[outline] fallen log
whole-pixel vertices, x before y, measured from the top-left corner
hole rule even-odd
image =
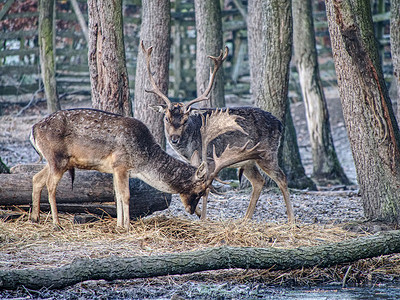
[[[114,204],[113,178],[111,174],[107,174],[94,171],[88,171],[76,170],[75,181],[72,190],[71,179],[68,173],[65,173],[57,188],[57,207],[60,212],[79,213],[92,213],[101,215],[106,213],[113,217],[116,217],[116,208]],[[10,207],[17,206],[28,209],[32,198],[32,177],[45,166],[42,164],[33,164],[31,165],[20,165],[11,169],[11,174],[0,174],[0,206]],[[130,188],[130,214],[131,218],[136,218],[148,215],[156,211],[164,210],[169,207],[171,200],[171,195],[157,190],[138,179],[130,178],[129,182]],[[48,211],[49,209],[47,189],[45,187],[42,192],[41,201],[41,211]]]
[[[80,259],[62,267],[46,269],[30,269],[0,270],[0,289],[15,289],[21,286],[31,289],[49,288],[54,289],[66,287],[83,281],[104,279],[109,280],[143,278],[167,275],[186,274],[203,271],[235,268],[252,269],[287,270],[314,267],[327,267],[339,264],[354,262],[358,260],[396,253],[400,253],[400,230],[385,232],[370,236],[312,247],[301,247],[294,249],[237,247],[226,246],[182,253],[131,257],[111,257],[96,259]]]

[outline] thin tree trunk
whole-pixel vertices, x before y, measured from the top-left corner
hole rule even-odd
[[[279,158],[281,166],[284,166],[284,170],[287,177],[288,183],[289,188],[303,189],[307,188],[310,190],[315,190],[317,189],[315,184],[310,178],[306,176],[304,168],[302,164],[299,149],[297,142],[297,136],[294,125],[290,110],[290,105],[289,100],[286,107],[285,122],[286,126],[285,127],[283,140],[285,141],[281,148],[281,154]]]
[[[247,19],[247,26],[248,30],[247,34],[248,40],[249,64],[250,68],[251,85],[250,85],[252,96],[256,99],[261,96],[262,84],[264,76],[264,69],[261,60],[263,56],[264,47],[262,46],[263,38],[263,31],[259,29],[262,28],[263,20],[263,13],[262,15],[263,5],[264,1],[252,0],[248,0],[248,15],[252,17]]]
[[[142,0],[142,21],[140,35],[140,39],[143,41],[146,48],[152,46],[153,50],[151,58],[151,66],[154,78],[161,91],[166,95],[168,94],[169,74],[170,46],[170,0],[159,0],[155,1],[149,0]],[[134,113],[135,117],[145,123],[149,128],[158,143],[165,149],[165,141],[163,121],[163,115],[150,109],[149,106],[156,106],[164,103],[159,97],[151,93],[144,91],[150,87],[149,78],[147,72],[145,58],[140,48],[138,52],[136,71],[135,84],[135,98],[134,103],[135,109]]]
[[[78,20],[80,26],[84,37],[85,37],[86,42],[89,43],[89,40],[88,27],[86,23],[85,19],[79,6],[79,4],[77,0],[70,0],[71,3],[74,11]]]
[[[87,280],[97,280],[102,279],[109,280],[143,278],[167,275],[186,274],[204,271],[236,268],[249,269],[287,270],[315,267],[327,267],[339,264],[349,263],[362,259],[375,257],[400,252],[400,230],[381,233],[371,236],[313,247],[302,247],[294,249],[235,247],[227,246],[174,254],[128,257],[112,257],[96,259],[81,259],[59,268],[43,269],[32,269],[0,270],[0,289],[15,289],[21,286],[30,289],[52,288],[53,289],[66,287]]]
[[[223,47],[222,34],[222,26],[220,1],[210,0],[195,0],[196,37],[196,72],[197,94],[199,95],[203,93],[208,85],[209,81],[210,69],[211,63],[208,57],[209,55],[218,56]],[[224,83],[223,68],[221,68],[216,75],[214,86],[207,101],[204,101],[199,104],[200,107],[225,107],[224,90]]]
[[[292,0],[293,10],[293,24],[294,56],[299,76],[303,99],[305,103],[306,112],[306,116],[312,151],[313,165],[313,171],[312,178],[318,183],[322,185],[331,184],[351,184],[343,170],[337,157],[331,134],[328,111],[320,77],[317,57],[311,0]]]
[[[39,38],[40,60],[42,78],[47,102],[47,108],[49,113],[51,113],[61,109],[58,97],[56,80],[55,75],[56,71],[55,54],[55,0],[39,0],[39,28],[38,32]]]
[[[370,1],[342,0],[326,0],[327,12],[333,54],[344,115],[355,163],[364,209],[365,216],[370,219],[376,219],[386,222],[395,222],[400,224],[400,153],[399,149],[400,143],[399,132],[383,76],[373,30]]]
[[[89,68],[91,81],[92,101],[93,108],[95,108],[127,116],[132,116],[132,106],[129,97],[129,89],[128,76],[126,66],[125,51],[123,33],[122,4],[121,0],[114,1],[108,0],[88,0],[89,27]]]
[[[400,122],[400,1],[396,0],[391,0],[391,14],[390,21],[391,19],[390,28],[390,35],[391,53],[393,65],[393,84],[395,84],[397,88],[397,121]]]

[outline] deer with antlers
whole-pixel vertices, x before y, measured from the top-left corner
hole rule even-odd
[[[252,218],[255,208],[265,182],[265,180],[261,174],[260,169],[264,171],[270,178],[276,182],[282,193],[286,207],[289,222],[295,222],[294,214],[289,195],[286,176],[279,166],[278,161],[278,150],[282,134],[282,123],[270,113],[254,107],[236,107],[223,110],[228,114],[237,118],[237,122],[243,130],[225,132],[211,141],[205,149],[202,140],[202,119],[212,114],[216,110],[212,108],[198,109],[191,108],[193,104],[207,100],[213,85],[216,73],[228,55],[228,48],[217,57],[208,56],[214,63],[214,67],[210,74],[209,84],[203,94],[187,103],[174,103],[158,88],[152,75],[150,66],[151,48],[145,49],[142,42],[141,46],[147,61],[147,69],[152,89],[147,91],[157,95],[166,103],[152,108],[164,114],[165,135],[172,148],[186,161],[193,161],[194,157],[199,156],[198,160],[212,159],[214,151],[217,155],[221,154],[228,145],[242,145],[249,141],[250,146],[259,145],[263,150],[258,159],[243,160],[239,163],[229,166],[239,168],[239,180],[242,174],[249,180],[252,186],[252,191],[248,208],[244,218]],[[200,216],[204,219],[206,215],[206,199],[203,198],[203,208]]]
[[[47,187],[54,225],[60,229],[56,203],[56,189],[58,183],[65,172],[69,171],[74,178],[74,168],[95,170],[113,174],[113,179],[117,210],[117,226],[122,227],[129,230],[130,221],[129,212],[129,176],[137,177],[155,188],[168,193],[179,194],[182,202],[187,212],[193,214],[201,197],[211,185],[220,170],[228,165],[247,159],[258,159],[261,152],[258,144],[250,148],[248,141],[240,146],[227,147],[220,156],[214,153],[212,167],[204,160],[197,168],[167,154],[157,143],[147,127],[140,121],[136,119],[93,109],[74,109],[55,112],[32,127],[30,139],[33,146],[40,156],[46,159],[47,163],[43,169],[33,177],[32,206],[31,221],[39,222],[41,192],[45,185]],[[230,115],[225,112],[219,111],[205,117],[202,129],[207,137],[215,138],[223,132],[243,130],[236,122],[237,116]],[[209,141],[204,139],[204,147],[208,146]]]

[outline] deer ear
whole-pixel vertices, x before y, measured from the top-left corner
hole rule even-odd
[[[159,105],[149,105],[149,108],[157,112],[161,113],[165,113],[165,111],[167,107],[166,105],[161,104]]]
[[[205,162],[204,163],[203,161],[197,169],[195,174],[196,178],[200,180],[204,180],[206,179],[207,171],[207,167]]]
[[[190,160],[190,163],[192,166],[199,167],[201,163],[199,152],[196,150],[195,150]]]

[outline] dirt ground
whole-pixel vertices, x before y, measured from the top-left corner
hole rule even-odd
[[[252,222],[262,227],[262,234],[269,236],[272,229],[289,235],[279,236],[276,241],[290,242],[292,247],[334,241],[324,236],[329,231],[338,230],[342,233],[334,236],[338,240],[356,235],[379,231],[385,229],[379,225],[370,226],[348,225],[363,220],[363,212],[356,182],[356,175],[346,131],[336,90],[328,90],[327,96],[333,137],[337,153],[343,168],[354,185],[346,187],[330,187],[316,192],[290,190],[297,221],[297,233],[286,228],[286,214],[281,194],[275,189],[265,189],[257,205],[256,211]],[[94,225],[73,225],[70,216],[63,217],[65,231],[61,233],[52,233],[50,216],[46,214],[39,225],[33,225],[28,222],[28,215],[14,222],[1,222],[0,269],[35,267],[55,267],[72,261],[80,257],[91,258],[113,255],[149,255],[166,252],[188,250],[183,248],[192,233],[188,233],[183,239],[172,242],[172,238],[166,234],[168,239],[153,245],[148,240],[133,233],[126,234],[111,230],[104,224]],[[276,298],[288,296],[291,291],[278,289],[279,281],[291,285],[301,285],[305,276],[311,277],[309,272],[300,276],[273,274],[266,275],[260,271],[234,270],[205,272],[199,274],[109,282],[103,281],[87,281],[59,291],[45,289],[34,291],[22,288],[16,292],[6,291],[0,292],[0,298],[83,299],[200,299]],[[2,107],[0,119],[0,156],[9,167],[22,163],[33,163],[39,158],[28,142],[28,137],[31,126],[46,115],[45,103],[39,103],[21,112],[22,108],[17,105]],[[229,190],[225,196],[212,196],[208,206],[208,217],[211,222],[221,222],[223,228],[226,222],[235,222],[244,216],[247,207],[250,189],[244,190]],[[297,132],[302,159],[308,176],[312,170],[311,152],[302,102],[292,104],[293,117]],[[187,215],[178,197],[174,196],[170,208],[147,218],[151,228],[144,226],[143,230],[160,232],[160,225],[155,220],[167,218],[173,222],[182,219],[198,224],[196,217]],[[63,108],[80,107],[88,107],[88,101],[70,101],[62,103]],[[324,281],[322,279],[315,282],[337,284],[337,278],[332,277]],[[213,246],[213,243],[205,242],[195,247]],[[345,225],[356,230],[351,232],[343,229]],[[230,243],[225,237],[217,243]],[[100,231],[93,231],[91,226],[98,226]],[[134,223],[139,229],[143,225]],[[267,278],[274,278],[268,282]]]

